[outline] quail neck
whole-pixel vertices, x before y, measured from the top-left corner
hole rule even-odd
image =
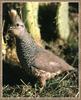
[[[40,48],[37,47],[37,45],[35,44],[35,41],[31,37],[30,34],[25,29],[23,33],[21,32],[19,37],[16,37],[16,49],[17,49],[17,53],[18,53],[19,58],[21,58],[21,59],[26,59],[24,61],[26,61],[29,63],[34,59],[34,57],[37,54],[37,52],[39,52],[39,50]],[[22,56],[21,56],[22,55]],[[21,57],[20,56],[21,56]],[[22,57],[22,58],[21,57]],[[31,61],[30,61],[31,60]]]

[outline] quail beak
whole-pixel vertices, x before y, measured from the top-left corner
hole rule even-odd
[[[15,29],[15,26],[11,26],[8,30],[8,32],[12,32],[13,29]]]
[[[11,30],[15,28],[16,27],[12,26],[8,29]]]
[[[14,35],[14,36],[19,37],[20,33],[19,29],[18,31],[16,27],[17,26],[11,26],[8,31],[9,32]]]
[[[15,28],[16,27],[12,26],[8,29],[8,33],[10,34],[14,31],[12,30],[15,29]]]

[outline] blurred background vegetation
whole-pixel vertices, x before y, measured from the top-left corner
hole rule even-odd
[[[3,3],[3,18],[2,22],[3,26],[2,45],[2,51],[3,71],[3,96],[6,97],[78,97],[79,95],[79,75],[78,66],[79,68],[78,60],[79,46],[78,48],[79,38],[79,25],[78,21],[79,15],[79,5],[77,2],[73,3],[63,2],[47,2],[43,3],[37,2],[28,2],[26,3]],[[34,84],[35,79],[30,79],[28,75],[21,69],[19,61],[17,57],[15,44],[15,40],[14,36],[10,33],[9,34],[8,30],[12,23],[11,22],[8,12],[11,9],[15,9],[18,13],[23,21],[25,25],[27,30],[32,37],[38,45],[39,45],[46,49],[50,50],[57,55],[64,59],[71,65],[77,69],[77,72],[73,72],[69,73],[66,72],[60,75],[55,77],[54,79],[48,80],[46,86],[40,94],[38,84],[35,84],[34,87],[30,84]]]

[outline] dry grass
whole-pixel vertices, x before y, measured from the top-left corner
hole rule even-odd
[[[73,72],[64,79],[63,78],[68,74],[66,73],[62,73],[64,74],[60,75],[57,77],[48,81],[47,82],[46,86],[42,91],[40,94],[39,89],[37,86],[37,83],[34,88],[29,84],[23,84],[23,83],[20,85],[14,85],[12,86],[8,85],[4,85],[3,90],[3,96],[6,97],[74,97],[78,96],[77,94],[79,90],[78,89],[78,83],[76,77],[76,73]]]

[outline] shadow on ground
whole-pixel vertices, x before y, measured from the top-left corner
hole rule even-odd
[[[3,85],[8,85],[6,84],[13,85],[17,85],[15,84],[21,85],[22,84],[21,79],[26,83],[31,82],[29,83],[33,86],[37,80],[35,77],[29,76],[27,74],[23,69],[18,66],[7,63],[3,61]]]

